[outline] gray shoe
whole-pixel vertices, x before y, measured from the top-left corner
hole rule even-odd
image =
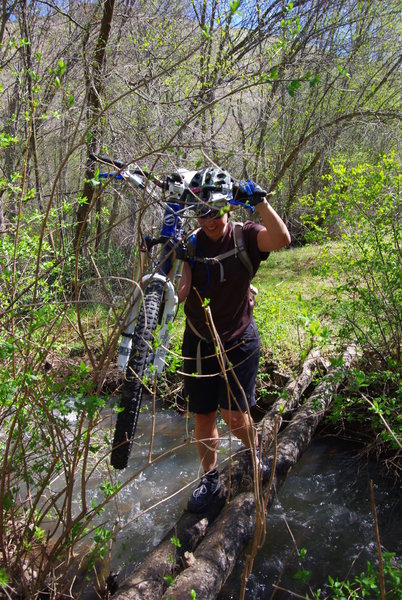
[[[218,472],[215,470],[204,475],[201,479],[199,484],[192,494],[188,502],[188,510],[195,513],[202,512],[206,509],[221,486],[220,477]]]
[[[256,465],[259,479],[262,478],[262,483],[266,483],[269,480],[271,472],[271,466],[268,462],[264,462],[265,457],[263,452],[261,452],[261,449],[257,449],[256,456]]]

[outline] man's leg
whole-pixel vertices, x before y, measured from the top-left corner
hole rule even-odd
[[[230,431],[243,443],[246,448],[257,447],[258,443],[257,433],[252,419],[247,412],[243,412],[236,410],[230,410],[221,408],[221,413],[222,417],[228,426]]]
[[[215,467],[217,462],[217,451],[219,440],[218,432],[216,422],[217,410],[207,413],[196,413],[195,432],[198,451],[204,471],[204,473],[197,488],[193,492],[188,503],[188,509],[192,512],[200,512],[205,511],[215,495],[219,490],[221,486],[219,474]]]
[[[262,479],[263,484],[269,479],[270,471],[269,465],[264,463],[264,456],[259,445],[257,431],[253,421],[247,412],[235,411],[230,411],[226,409],[221,409],[221,413],[230,430],[236,437],[242,441],[245,447],[250,449],[254,447],[255,457],[255,462],[257,470],[256,475]]]
[[[215,468],[217,460],[217,452],[219,441],[218,431],[216,421],[217,415],[217,411],[206,413],[196,413],[195,417],[195,433],[197,448],[200,457],[201,463],[205,473],[212,471]]]

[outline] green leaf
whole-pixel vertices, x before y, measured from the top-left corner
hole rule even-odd
[[[347,78],[350,78],[350,74],[349,73],[345,68],[343,65],[337,65],[338,70],[340,74],[341,75]]]
[[[211,31],[209,27],[210,26],[205,25],[202,29],[202,35],[209,41],[213,40],[212,39],[212,36]]]
[[[3,506],[5,510],[5,511],[9,511],[13,503],[13,497],[10,491],[6,491],[3,497]]]
[[[174,577],[171,575],[167,575],[162,579],[164,579],[168,586],[172,585],[174,581]]]
[[[319,83],[321,79],[320,74],[317,74],[312,78],[311,78],[309,82],[310,88],[316,87],[314,86]]]
[[[301,85],[300,81],[295,79],[287,86],[287,90],[290,96],[293,97],[294,97],[296,90],[300,88],[301,86]]]
[[[58,62],[58,71],[59,75],[63,75],[65,73],[67,65],[66,64],[63,58],[61,58]]]
[[[18,142],[18,139],[10,135],[3,132],[0,132],[0,148],[5,148],[9,146],[10,144]]]
[[[35,538],[39,541],[43,541],[45,538],[45,531],[41,528],[37,526],[35,526],[34,534]]]
[[[9,580],[9,576],[5,570],[6,569],[0,568],[0,586],[4,588],[7,584]]]
[[[170,539],[171,544],[178,548],[182,547],[181,546],[180,540],[175,536],[172,536],[171,541]]]
[[[270,79],[275,80],[279,78],[279,71],[277,67],[275,67],[270,71],[269,75]]]
[[[237,12],[241,2],[241,0],[229,0],[229,5],[232,16],[233,15]]]

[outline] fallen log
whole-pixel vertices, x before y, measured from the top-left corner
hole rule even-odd
[[[275,402],[267,413],[259,423],[257,428],[260,435],[263,446],[265,446],[272,440],[272,436],[276,422],[277,431],[279,431],[285,418],[288,419],[293,413],[298,406],[306,389],[310,386],[315,371],[321,362],[327,370],[328,364],[323,361],[320,351],[313,349],[308,355],[302,366],[302,370],[296,379],[291,380],[285,388],[279,399]]]
[[[117,594],[113,597],[119,600],[149,600],[161,597],[167,585],[165,578],[179,572],[186,564],[186,556],[192,556],[194,551],[205,536],[211,529],[211,525],[227,501],[229,494],[232,501],[228,505],[234,511],[236,504],[234,500],[239,493],[248,493],[249,497],[244,502],[249,504],[250,508],[255,506],[254,492],[250,493],[254,486],[253,466],[249,452],[244,451],[237,454],[234,460],[221,472],[222,486],[221,491],[217,499],[202,516],[186,512],[182,516],[161,542],[144,560],[126,580],[120,585]],[[264,444],[272,433],[275,420],[281,420],[284,414],[288,415],[298,404],[304,392],[311,383],[315,368],[320,360],[320,354],[314,350],[307,358],[299,375],[296,379],[288,384],[285,396],[276,402],[261,423],[261,428]],[[254,531],[252,520],[256,517],[252,517],[247,526],[243,525],[244,533],[241,537],[247,538],[247,531]],[[181,548],[174,548],[170,540],[173,536],[180,540]],[[227,568],[232,569],[234,564],[228,564]],[[242,527],[239,520],[239,532]]]
[[[277,458],[276,473],[279,477],[278,481],[283,482],[289,470],[299,459],[310,443],[314,433],[329,407],[335,394],[356,357],[356,347],[352,345],[347,348],[338,365],[329,371],[326,377],[317,387],[305,403],[299,408],[286,428],[285,433],[277,443]]]
[[[191,558],[189,566],[181,572],[172,585],[166,591],[161,600],[178,599],[188,600],[191,596],[191,590],[195,590],[196,598],[204,600],[216,598],[224,583],[239,558],[242,554],[245,547],[252,539],[256,523],[256,500],[254,492],[243,492],[236,496],[223,511],[224,517],[215,520],[208,533]]]
[[[229,503],[229,508],[217,518],[211,530],[195,551],[192,565],[179,574],[173,584],[162,597],[162,600],[188,600],[192,589],[196,592],[196,597],[205,600],[215,599],[235,564],[252,538],[255,521],[255,496],[251,491],[240,495]],[[355,348],[351,346],[344,353],[342,363],[330,371],[324,381],[318,385],[315,391],[298,411],[283,433],[279,436],[276,448],[268,452],[267,461],[271,464],[275,462],[275,472],[266,503],[268,507],[272,504],[275,495],[285,480],[292,466],[294,466],[308,446],[319,423],[325,415],[334,395],[356,355]],[[237,528],[237,518],[241,522]],[[277,458],[274,461],[274,451]],[[245,516],[241,517],[244,510]]]

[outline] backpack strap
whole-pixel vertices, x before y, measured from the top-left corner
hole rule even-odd
[[[233,225],[233,236],[235,248],[237,249],[238,256],[243,265],[249,273],[251,279],[254,275],[254,270],[244,242],[243,231],[243,223],[234,222]]]
[[[199,340],[197,344],[196,357],[196,369],[198,374],[202,374],[202,368],[201,345],[201,341],[208,342],[208,340],[200,334],[196,328],[192,323],[188,317],[186,319],[187,324],[192,332]]]
[[[196,242],[197,234],[201,229],[197,229],[190,237],[187,249],[187,258],[190,266],[194,266],[194,262],[201,262],[205,264],[215,264],[219,265],[220,271],[220,280],[221,282],[225,281],[224,272],[224,268],[222,262],[224,259],[234,255],[239,258],[251,278],[254,276],[254,272],[253,267],[244,242],[243,231],[243,224],[239,222],[232,223],[232,229],[234,248],[214,257],[203,257],[197,256],[196,249]]]
[[[194,266],[194,262],[196,258],[196,254],[197,246],[196,240],[197,234],[200,230],[200,228],[197,228],[190,236],[187,241],[186,258],[192,268]]]

